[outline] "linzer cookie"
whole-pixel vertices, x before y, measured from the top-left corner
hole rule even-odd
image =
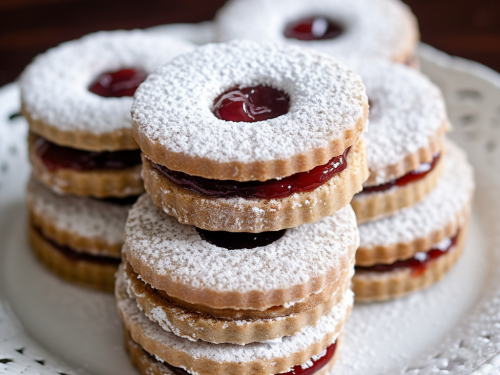
[[[143,195],[130,212],[126,228],[126,240],[123,252],[125,260],[122,278],[130,296],[134,298],[146,316],[166,330],[186,339],[218,343],[248,344],[252,342],[272,340],[291,335],[317,323],[337,307],[350,292],[349,287],[358,239],[354,213],[350,207],[345,207],[333,216],[327,217],[315,223],[277,232],[266,232],[257,234],[243,233],[212,232],[181,224],[155,206],[148,195]]]
[[[206,45],[163,66],[146,80],[137,91],[132,111],[135,137],[143,152],[145,188],[159,207],[182,223],[213,231],[246,232],[276,231],[315,221],[346,206],[367,178],[365,147],[359,138],[365,127],[368,114],[368,103],[360,77],[332,58],[293,46],[238,41],[226,44]]]
[[[124,322],[126,332],[130,332],[131,343],[139,346],[144,352],[139,351],[141,357],[147,353],[163,363],[173,373],[195,373],[201,375],[211,375],[231,373],[237,375],[265,375],[287,373],[296,368],[310,367],[311,373],[325,374],[335,361],[336,342],[345,319],[349,312],[353,302],[352,292],[348,292],[337,306],[314,326],[309,326],[291,336],[287,336],[275,341],[256,342],[245,345],[223,344],[215,344],[202,341],[193,341],[178,336],[161,328],[158,324],[148,319],[139,308],[135,299],[128,296],[120,271],[117,280],[116,294],[118,303],[118,310]],[[131,352],[132,361],[146,374],[147,365],[138,363],[137,352]]]
[[[364,136],[367,146],[367,155],[370,174],[362,192],[355,195],[352,204],[360,223],[390,215],[403,208],[411,206],[420,201],[436,186],[443,167],[442,139],[449,126],[444,102],[440,90],[426,77],[414,70],[404,66],[377,60],[363,61],[359,59],[351,59],[349,63],[363,77],[370,103],[369,130]]]
[[[359,226],[361,243],[356,255],[356,273],[353,279],[353,290],[358,301],[376,301],[395,298],[428,286],[441,279],[457,260],[463,248],[466,236],[468,219],[474,186],[472,167],[468,164],[465,154],[448,140],[445,145],[442,175],[433,191],[429,193],[425,199],[412,207],[403,209],[391,217],[363,224]]]
[[[32,246],[38,258],[51,270],[56,274],[69,281],[107,291],[114,291],[114,276],[120,262],[120,253],[124,238],[124,231],[127,215],[132,203],[130,198],[126,200],[103,201],[94,199],[71,196],[59,196],[33,179],[28,184],[27,199],[30,217],[29,234]]]
[[[376,57],[416,66],[415,51],[420,36],[416,19],[408,7],[398,0],[280,0],[230,0],[216,15],[216,37],[220,42],[235,39],[243,39],[294,44],[338,57],[354,54],[368,59]]]
[[[39,56],[27,68],[21,77],[22,112],[30,124],[30,157],[37,179],[58,192],[83,196],[90,195],[100,198],[138,195],[143,192],[143,184],[140,175],[140,152],[132,134],[130,112],[135,90],[148,74],[161,64],[193,48],[189,43],[150,34],[140,31],[96,32],[78,40],[65,43]]]

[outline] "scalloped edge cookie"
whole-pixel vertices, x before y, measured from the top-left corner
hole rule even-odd
[[[468,229],[468,223],[460,229],[457,243],[454,250],[433,261],[421,276],[413,277],[411,269],[404,268],[385,273],[367,272],[356,272],[353,278],[352,287],[355,297],[356,302],[369,302],[384,301],[402,297],[412,292],[429,287],[443,278],[459,259],[465,245]]]
[[[366,151],[363,141],[361,140],[352,147],[347,157],[348,165],[346,169],[335,175],[324,184],[309,192],[297,193],[285,198],[272,200],[249,198],[209,198],[176,185],[154,168],[143,154],[143,176],[146,190],[151,196],[156,206],[164,210],[169,215],[174,217],[181,223],[212,231],[245,232],[258,233],[296,227],[303,224],[314,222],[322,218],[333,214],[350,203],[354,194],[360,191],[368,173],[366,161]]]

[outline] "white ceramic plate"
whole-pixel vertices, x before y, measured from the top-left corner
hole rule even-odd
[[[453,138],[466,149],[475,168],[478,186],[470,235],[463,258],[442,282],[425,291],[394,302],[369,305],[357,305],[345,329],[341,360],[332,373],[340,375],[437,374],[470,374],[479,375],[496,374],[500,364],[500,190],[500,76],[488,69],[474,63],[450,57],[423,45],[420,52],[423,71],[442,87],[446,97],[451,118],[456,127]],[[136,374],[123,350],[121,325],[112,296],[88,290],[62,282],[37,263],[30,252],[26,236],[26,214],[24,204],[24,189],[29,173],[25,142],[27,127],[23,118],[8,119],[19,110],[18,87],[13,84],[0,89],[0,374],[76,374],[121,375]]]

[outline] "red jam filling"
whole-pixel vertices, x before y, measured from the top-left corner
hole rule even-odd
[[[141,164],[140,150],[129,150],[109,152],[94,152],[65,147],[57,145],[39,137],[34,144],[34,149],[37,155],[42,161],[49,171],[55,171],[61,169],[71,169],[79,171],[83,171],[109,169],[124,169],[134,167]]]
[[[196,229],[202,239],[216,246],[230,250],[251,249],[268,245],[280,239],[285,233],[287,229],[273,232],[251,233],[238,233],[219,231],[210,231],[197,228]]]
[[[339,173],[347,167],[347,157],[350,147],[345,150],[344,154],[333,158],[327,164],[316,167],[310,171],[298,173],[279,180],[275,179],[262,182],[256,181],[241,182],[229,180],[217,180],[188,175],[182,172],[172,171],[164,166],[152,163],[153,166],[170,180],[177,185],[203,195],[216,198],[228,198],[233,197],[275,199],[285,198],[295,193],[311,191],[322,185],[332,178],[335,174]]]
[[[433,261],[451,251],[456,245],[459,233],[458,231],[457,233],[453,238],[447,239],[436,245],[430,250],[426,252],[419,252],[412,258],[402,261],[398,261],[390,265],[379,264],[369,267],[356,267],[356,271],[361,271],[381,273],[391,272],[396,269],[405,268],[410,268],[412,271],[412,276],[417,277],[421,276]]]
[[[385,191],[390,189],[395,186],[404,186],[410,183],[423,179],[429,173],[434,169],[438,162],[441,154],[435,155],[432,161],[428,163],[424,163],[419,166],[416,170],[411,171],[405,175],[397,179],[392,180],[384,184],[374,186],[364,187],[362,192],[358,194],[365,194]]]
[[[147,74],[141,70],[127,68],[116,71],[104,73],[98,76],[91,84],[88,88],[90,92],[103,97],[120,97],[133,96],[139,85],[147,78]]]
[[[323,356],[315,360],[311,359],[312,365],[304,370],[301,365],[294,366],[290,372],[278,374],[279,375],[312,375],[324,368],[333,357],[335,353],[336,347],[336,343],[332,343],[326,350],[326,354]],[[173,374],[178,375],[189,375],[187,371],[185,370],[171,365],[166,362],[163,362],[163,365],[167,367]],[[153,358],[155,357],[148,354]]]
[[[236,87],[229,90],[217,98],[214,103],[214,112],[215,116],[222,120],[237,122],[253,122],[269,120],[288,113],[290,102],[289,96],[279,90],[258,84],[258,86],[241,88]]]
[[[40,236],[54,248],[65,256],[66,259],[73,261],[82,261],[100,264],[103,265],[114,265],[118,266],[122,260],[119,258],[115,258],[102,255],[94,255],[80,252],[76,251],[70,247],[66,246],[62,246],[44,236],[44,235],[39,228],[34,228]]]
[[[329,20],[323,17],[318,16],[316,17],[306,17],[290,23],[285,27],[284,33],[285,37],[291,39],[295,39],[303,41],[324,40],[333,39],[341,35],[344,29],[340,25]]]

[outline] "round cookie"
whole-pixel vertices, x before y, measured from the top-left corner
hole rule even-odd
[[[363,79],[370,102],[370,126],[364,136],[367,146],[367,156],[370,175],[364,186],[364,191],[354,196],[352,204],[360,223],[390,215],[402,208],[411,206],[421,200],[435,187],[442,169],[442,140],[445,133],[450,127],[443,98],[440,90],[426,77],[420,73],[404,66],[380,60],[365,61],[360,59],[347,59]]]
[[[434,189],[428,194],[426,198],[412,207],[403,209],[390,217],[366,223],[359,226],[360,236],[360,246],[356,254],[356,274],[353,279],[354,289],[360,300],[376,300],[392,298],[417,288],[427,286],[430,282],[438,280],[442,275],[456,260],[463,245],[474,187],[473,173],[464,153],[457,146],[446,140],[442,175]],[[367,284],[375,281],[380,284],[382,279],[386,281],[391,278],[396,278],[399,284],[406,287],[389,286],[379,287]],[[451,239],[456,242],[455,251],[450,248],[440,251],[443,242],[450,244]],[[425,272],[417,275],[411,272],[411,267],[422,267]],[[440,258],[437,262],[430,252],[438,244],[436,256]],[[379,290],[376,295],[368,294],[360,290],[373,292]],[[416,276],[421,277],[420,281],[416,280]],[[400,279],[404,274],[405,280]]]
[[[89,151],[113,151],[138,148],[131,131],[130,109],[133,101],[132,97],[104,97],[89,91],[93,81],[101,74],[126,69],[135,69],[147,75],[163,63],[181,54],[192,50],[193,46],[187,42],[151,34],[138,30],[93,33],[77,40],[64,43],[37,57],[25,70],[20,81],[22,96],[22,112],[29,122],[31,130],[49,141],[59,145]]]
[[[261,343],[252,343],[247,345],[217,344],[208,343],[201,341],[193,342],[165,331],[157,324],[149,320],[138,308],[135,299],[128,297],[126,290],[119,287],[123,284],[120,279],[122,273],[118,273],[116,293],[118,304],[118,310],[124,322],[126,330],[130,332],[132,340],[150,354],[174,367],[181,367],[191,373],[196,373],[202,375],[213,375],[223,373],[230,373],[238,375],[256,374],[260,375],[277,374],[289,371],[294,366],[306,363],[311,357],[319,355],[336,340],[340,333],[343,323],[349,314],[353,301],[353,296],[351,292],[346,293],[345,297],[329,315],[325,316],[314,326],[310,326],[292,336],[284,337],[280,340]]]
[[[146,283],[170,296],[192,304],[206,305],[214,308],[249,309],[262,311],[274,306],[279,306],[299,301],[321,290],[331,283],[339,286],[343,284],[342,274],[352,263],[358,243],[358,234],[354,213],[348,205],[335,214],[312,224],[307,224],[281,232],[281,238],[262,246],[237,250],[229,250],[204,240],[195,227],[181,224],[155,207],[149,195],[142,195],[130,211],[126,226],[126,238],[123,254],[134,270]]]
[[[107,202],[93,199],[58,195],[40,184],[32,178],[28,184],[27,199],[30,219],[29,224],[29,236],[34,251],[38,258],[53,272],[66,280],[98,289],[112,292],[114,288],[114,275],[120,262],[120,254],[124,239],[124,232],[127,215],[132,203],[130,199],[126,201]]]
[[[216,37],[220,42],[235,39],[245,39],[283,43],[292,43],[338,57],[355,54],[360,56],[377,57],[411,65],[415,63],[415,52],[419,38],[417,20],[406,5],[396,0],[312,0],[308,1],[296,0],[231,0],[216,15]]]
[[[254,342],[261,342],[278,339],[285,336],[289,336],[301,331],[306,327],[314,325],[324,316],[329,314],[336,305],[340,303],[350,285],[353,272],[353,267],[346,270],[343,285],[336,289],[332,283],[319,292],[301,301],[283,306],[275,306],[264,311],[248,310],[216,309],[186,303],[178,299],[174,299],[143,282],[128,263],[124,261],[123,270],[123,279],[130,297],[136,299],[138,306],[150,320],[159,324],[164,330],[172,332],[177,336],[194,341],[200,340],[215,343],[228,343],[244,345]]]

